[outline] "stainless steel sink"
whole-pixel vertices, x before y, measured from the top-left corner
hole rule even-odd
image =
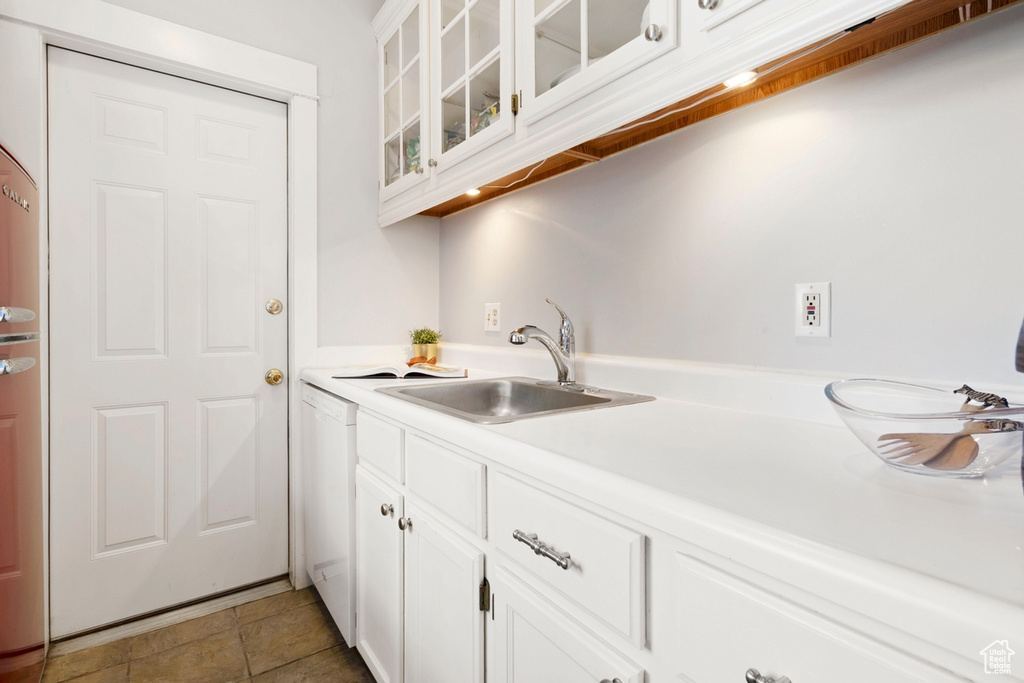
[[[533,417],[624,405],[654,400],[654,397],[592,388],[565,389],[555,383],[520,377],[503,378],[448,382],[441,384],[424,384],[405,387],[381,387],[377,391],[442,413],[477,423],[490,424],[509,422]]]

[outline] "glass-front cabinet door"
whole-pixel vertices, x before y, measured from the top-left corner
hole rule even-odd
[[[432,116],[434,136],[431,157],[441,171],[513,131],[513,6],[512,0],[431,0],[431,80]]]
[[[525,121],[534,120],[606,84],[675,47],[678,40],[676,0],[518,0],[517,25],[519,70],[516,77],[523,91],[522,114]]]
[[[426,161],[424,151],[424,133],[429,130],[429,110],[426,94],[428,71],[426,48],[427,44],[427,11],[426,0],[411,0],[400,5],[378,41],[380,97],[379,108],[381,137],[380,184],[383,197],[395,194],[426,178]]]

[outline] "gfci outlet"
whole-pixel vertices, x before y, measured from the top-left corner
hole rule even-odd
[[[831,308],[830,283],[808,283],[795,285],[796,315],[795,332],[797,336],[816,337],[826,338],[831,336]]]
[[[484,332],[500,332],[500,303],[485,303],[484,326]]]

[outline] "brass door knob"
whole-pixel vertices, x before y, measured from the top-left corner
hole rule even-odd
[[[272,315],[276,315],[280,313],[283,309],[283,304],[279,300],[271,298],[273,299],[268,300],[265,306],[266,311]]]
[[[282,383],[284,377],[281,370],[275,368],[267,371],[265,375],[265,381],[272,386],[276,386]]]

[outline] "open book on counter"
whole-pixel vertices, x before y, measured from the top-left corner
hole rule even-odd
[[[403,364],[392,365],[382,364],[364,364],[344,366],[337,368],[332,376],[339,379],[356,378],[416,378],[431,377],[448,378],[467,377],[467,371],[465,367],[446,366],[424,363],[416,363],[408,367]]]

